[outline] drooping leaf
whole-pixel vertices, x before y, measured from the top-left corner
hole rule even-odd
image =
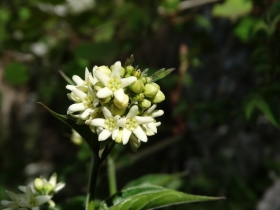
[[[38,102],[41,105],[50,113],[59,120],[61,121],[76,131],[87,143],[93,150],[96,156],[98,154],[100,143],[97,139],[97,135],[90,130],[88,125],[82,124],[84,125],[80,125],[76,124],[76,120],[67,115],[61,115],[53,111],[43,104],[44,103]]]
[[[125,190],[119,192],[104,201],[100,205],[99,210],[115,210],[124,209],[143,210],[154,209],[162,207],[180,204],[197,202],[218,200],[225,198],[219,197],[212,197],[202,196],[187,194],[177,191],[169,189],[154,185],[141,185],[141,186],[129,188]]]
[[[274,115],[273,114],[271,109],[269,105],[265,100],[262,99],[258,101],[257,105],[258,107],[262,112],[265,116],[274,126],[279,127],[279,125]]]
[[[186,174],[184,171],[183,173],[173,174],[151,174],[143,176],[137,179],[133,180],[123,187],[123,189],[148,184],[158,185],[164,187],[171,189],[177,189],[182,185],[182,181],[180,178]]]
[[[236,20],[236,19],[249,13],[250,13],[253,7],[253,5],[252,1],[248,0],[227,0],[221,4],[216,4],[213,8],[212,12],[213,16],[219,17],[228,18],[232,20]]]
[[[163,78],[169,74],[176,69],[173,68],[167,69],[166,70],[163,68],[157,71],[151,76],[149,77],[151,78],[153,82],[157,81]]]

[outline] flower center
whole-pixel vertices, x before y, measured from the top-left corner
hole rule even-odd
[[[116,124],[113,118],[108,118],[110,119],[106,119],[105,122],[105,127],[104,125],[105,129],[106,129],[110,131],[112,131],[116,126]]]
[[[127,128],[127,129],[132,131],[136,129],[138,125],[137,121],[133,118],[129,119],[127,119],[125,127]]]
[[[32,197],[34,198],[30,198],[29,203],[30,207],[34,207],[39,206],[39,204],[36,198]]]
[[[111,78],[108,83],[107,86],[110,90],[114,92],[115,91],[121,88],[121,81],[119,79],[115,78]]]

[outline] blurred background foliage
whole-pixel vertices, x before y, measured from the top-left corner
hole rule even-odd
[[[172,74],[159,82],[166,96],[166,101],[159,107],[166,112],[160,119],[162,123],[157,136],[149,138],[149,143],[142,144],[137,153],[131,152],[129,146],[118,145],[113,154],[117,172],[118,189],[144,182],[155,183],[188,193],[213,196],[226,196],[228,200],[215,202],[178,206],[171,209],[183,209],[248,210],[252,209],[265,210],[279,210],[280,181],[280,143],[279,138],[280,108],[280,38],[280,2],[272,0],[227,0],[223,1],[211,0],[106,0],[25,0],[1,0],[0,5],[0,120],[0,200],[6,198],[4,189],[15,191],[16,186],[28,182],[40,174],[47,177],[55,171],[59,174],[60,179],[68,184],[66,188],[55,197],[55,201],[64,203],[64,209],[79,209],[73,202],[83,202],[83,198],[78,195],[85,195],[88,175],[89,153],[85,143],[75,144],[70,139],[73,132],[36,103],[40,101],[58,113],[64,114],[71,103],[67,98],[66,81],[59,75],[59,70],[69,77],[75,74],[83,76],[85,67],[91,68],[95,65],[110,65],[119,59],[123,63],[132,53],[141,69],[150,68],[150,73],[160,68],[177,68]],[[105,165],[101,171],[98,189],[98,198],[105,199],[108,195],[108,183]]]

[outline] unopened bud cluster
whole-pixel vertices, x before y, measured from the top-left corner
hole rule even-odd
[[[154,83],[152,78],[147,76],[145,72],[141,72],[141,70],[131,65],[122,66],[120,61],[109,67],[105,66],[95,66],[91,73],[86,67],[85,74],[85,80],[76,75],[72,77],[75,85],[67,85],[66,88],[71,91],[67,97],[74,102],[68,109],[67,113],[77,119],[77,124],[87,124],[92,132],[97,132],[99,141],[104,141],[110,137],[117,143],[127,144],[129,141],[133,151],[136,151],[141,142],[147,142],[147,136],[155,135],[157,132],[157,127],[161,124],[154,119],[164,114],[163,110],[156,110],[157,104],[163,101],[165,97],[158,84]]]
[[[2,200],[1,203],[2,206],[6,208],[3,208],[9,210],[14,210],[18,209],[23,210],[32,210],[39,209],[41,205],[47,204],[51,207],[55,207],[55,203],[51,200],[54,194],[65,186],[65,184],[61,182],[62,183],[57,183],[57,175],[54,173],[51,177],[49,181],[42,177],[40,178],[36,178],[33,183],[33,187],[27,186],[19,186],[19,190],[20,190],[25,194],[16,194],[12,192],[8,191],[6,191],[7,194],[10,199],[11,200]]]

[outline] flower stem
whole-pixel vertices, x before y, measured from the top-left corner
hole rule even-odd
[[[92,155],[90,171],[90,175],[88,185],[88,190],[86,204],[86,210],[94,210],[95,208],[94,199],[95,201],[95,195],[96,191],[97,183],[98,174],[101,163],[100,159],[96,156]]]
[[[108,157],[108,171],[109,185],[110,195],[112,195],[116,193],[117,191],[116,175],[115,171],[115,167],[113,159],[109,156]]]

